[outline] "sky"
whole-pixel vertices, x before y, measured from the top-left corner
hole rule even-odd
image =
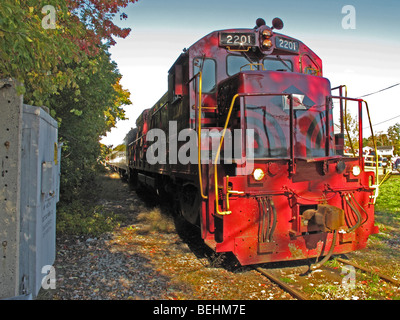
[[[400,0],[331,0],[327,1],[317,0],[283,0],[279,1],[263,0],[140,0],[136,3],[129,5],[124,11],[129,18],[121,22],[117,17],[116,24],[133,29],[126,39],[117,39],[117,44],[110,49],[111,57],[117,64],[122,77],[121,84],[131,92],[132,105],[124,107],[129,120],[118,121],[116,127],[101,140],[103,144],[116,146],[122,143],[126,134],[135,124],[137,118],[143,110],[152,107],[167,90],[168,71],[184,48],[188,48],[199,39],[213,31],[231,28],[253,28],[257,18],[263,18],[270,27],[273,18],[280,17],[284,23],[284,28],[278,32],[298,39],[308,46],[322,59],[324,76],[330,80],[332,87],[345,84],[348,88],[348,96],[356,98],[400,83]],[[386,132],[388,127],[400,122],[400,84],[390,89],[365,97],[368,103],[375,132]],[[355,9],[351,12],[345,10],[345,5],[350,5]],[[363,127],[368,124],[365,117]],[[369,135],[369,127],[364,134]]]

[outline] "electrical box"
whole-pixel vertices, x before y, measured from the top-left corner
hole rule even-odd
[[[17,88],[18,84],[12,79],[0,80],[0,232],[0,299],[31,299],[36,297],[48,272],[51,268],[55,260],[56,246],[56,204],[59,199],[60,166],[61,154],[58,142],[58,126],[56,121],[42,108],[27,105],[23,105],[22,95],[18,95]]]
[[[41,108],[27,105],[23,105],[22,130],[21,169],[21,199],[20,262],[21,294],[30,294],[36,296],[40,289],[42,280],[46,275],[49,266],[53,265],[55,258],[56,246],[56,204],[58,200],[59,186],[59,152],[57,143],[58,135],[58,126],[56,121],[46,112]]]

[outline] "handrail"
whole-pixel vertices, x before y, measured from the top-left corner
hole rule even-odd
[[[367,112],[368,119],[370,127],[372,137],[376,159],[376,174],[375,172],[376,178],[375,185],[370,187],[375,187],[376,192],[373,198],[373,204],[377,203],[376,202],[377,197],[379,193],[379,186],[380,188],[379,179],[379,168],[378,161],[379,159],[377,149],[377,145],[373,130],[373,128],[369,111],[368,103],[364,100],[363,101],[365,104]],[[361,130],[362,130],[362,128],[358,129]]]
[[[208,199],[208,196],[205,195],[203,191],[202,175],[201,162],[201,126],[202,98],[202,71],[200,70],[199,72],[195,74],[192,78],[188,80],[187,84],[196,79],[199,78],[199,83],[198,102],[199,106],[198,107],[198,167],[199,185],[201,197],[204,199]]]
[[[169,101],[168,101],[163,104],[157,109],[152,113],[151,117],[152,117],[157,113],[168,104],[169,104]]]
[[[345,100],[344,111],[344,125],[348,139],[353,155],[354,156],[355,156],[355,152],[353,144],[350,136],[347,119],[347,100]],[[342,86],[345,88],[345,96],[347,99],[348,95],[347,90],[347,86],[345,85]]]
[[[216,210],[217,214],[222,215],[228,215],[232,213],[230,210],[225,211],[221,211],[219,210],[218,199],[218,180],[217,165],[219,158],[222,146],[222,145],[225,135],[230,119],[234,104],[239,94],[235,94],[237,95],[234,95],[232,100],[225,123],[219,146],[217,151],[214,163],[214,178],[215,200]]]
[[[227,195],[226,196],[226,207],[229,212],[230,207],[229,196],[231,194],[233,194],[240,195],[245,193],[243,191],[239,191],[231,190],[229,188],[229,175],[227,175],[226,178],[226,187],[225,185]]]
[[[227,46],[227,49],[232,52],[247,52],[249,51],[251,47],[249,46],[248,45],[247,49],[233,49],[229,46]]]
[[[199,79],[199,88],[198,105],[199,103],[198,110],[198,167],[199,183],[200,193],[202,198],[204,199],[208,199],[208,196],[204,195],[203,190],[202,176],[201,159],[201,122],[202,118],[201,114],[202,110],[202,71],[199,71],[197,75],[196,76],[198,75]]]
[[[362,103],[364,103],[366,108],[372,139],[373,141],[376,160],[375,163],[375,184],[370,186],[370,187],[375,189],[375,194],[373,197],[373,204],[375,204],[377,197],[379,193],[379,186],[381,185],[379,182],[379,167],[378,158],[377,145],[370,116],[368,103],[365,100],[356,98],[347,98],[347,88],[345,85],[346,91],[346,97],[338,96],[332,96],[332,99],[336,99],[345,100],[345,108],[347,108],[347,101],[354,101],[358,102],[359,106],[359,155],[360,159],[363,158],[361,154],[362,150],[362,124],[361,113]],[[355,157],[355,153],[353,150],[353,154]],[[345,109],[345,113],[347,110]],[[348,121],[344,121],[345,123]],[[346,126],[347,129],[347,123]],[[351,142],[350,138],[349,139]]]
[[[348,127],[347,118],[347,100],[345,100],[344,113],[343,112],[343,108],[342,99],[340,99],[340,107],[341,127],[341,133],[344,133],[342,129],[344,128],[352,151],[353,156],[355,156],[355,152],[354,150],[353,143],[352,143]],[[346,98],[348,97],[347,90],[347,86],[345,85],[341,85],[339,86],[331,89],[331,91],[336,90],[334,89],[339,89],[340,98],[341,97],[343,97],[342,94],[342,88],[345,88],[345,95],[344,97]]]
[[[251,64],[246,64],[241,67],[240,66],[240,70],[241,72],[243,68],[249,66],[250,66],[252,72],[253,71],[254,71],[253,67],[256,66],[261,66],[263,71],[265,71],[266,70],[264,65],[261,63],[249,63]],[[258,70],[257,68],[256,70]]]
[[[214,183],[215,199],[216,213],[220,215],[228,215],[232,213],[229,209],[226,211],[220,211],[218,201],[218,172],[217,168],[218,162],[227,128],[230,120],[233,108],[235,102],[238,97],[255,96],[289,96],[290,100],[290,133],[291,146],[290,162],[290,166],[293,170],[294,161],[293,136],[293,94],[285,93],[240,93],[234,95],[232,99],[223,130],[218,148],[215,158],[214,163]],[[244,192],[238,191],[228,191],[227,187],[227,197],[229,197],[229,194],[244,194]],[[229,199],[227,199],[227,206],[229,207]],[[230,178],[227,176],[227,180]]]

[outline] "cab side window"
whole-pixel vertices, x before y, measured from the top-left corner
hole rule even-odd
[[[215,60],[207,58],[195,58],[193,62],[194,70],[194,75],[195,75],[201,71],[202,71],[202,92],[207,93],[214,91],[216,87],[216,64]],[[196,81],[197,85],[197,91],[198,89],[198,81]]]

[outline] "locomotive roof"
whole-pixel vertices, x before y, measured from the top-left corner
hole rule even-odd
[[[180,63],[181,60],[185,57],[191,52],[196,51],[201,51],[206,49],[206,45],[208,48],[213,47],[224,50],[225,48],[221,47],[218,42],[220,33],[225,33],[235,32],[254,33],[258,33],[261,28],[230,28],[228,29],[214,30],[196,41],[190,47],[182,49],[183,51],[171,67],[169,71],[170,73],[173,69],[173,66]],[[273,52],[263,52],[265,56],[270,55],[277,55],[275,54],[284,55],[299,55],[303,52],[307,52],[309,54],[314,58],[322,62],[318,55],[311,49],[300,40],[296,38],[289,36],[285,34],[273,31],[273,37],[281,37],[285,39],[293,40],[299,43],[300,48],[299,53],[292,53],[288,52],[284,53],[278,50],[274,50]],[[214,39],[213,41],[210,39]]]

